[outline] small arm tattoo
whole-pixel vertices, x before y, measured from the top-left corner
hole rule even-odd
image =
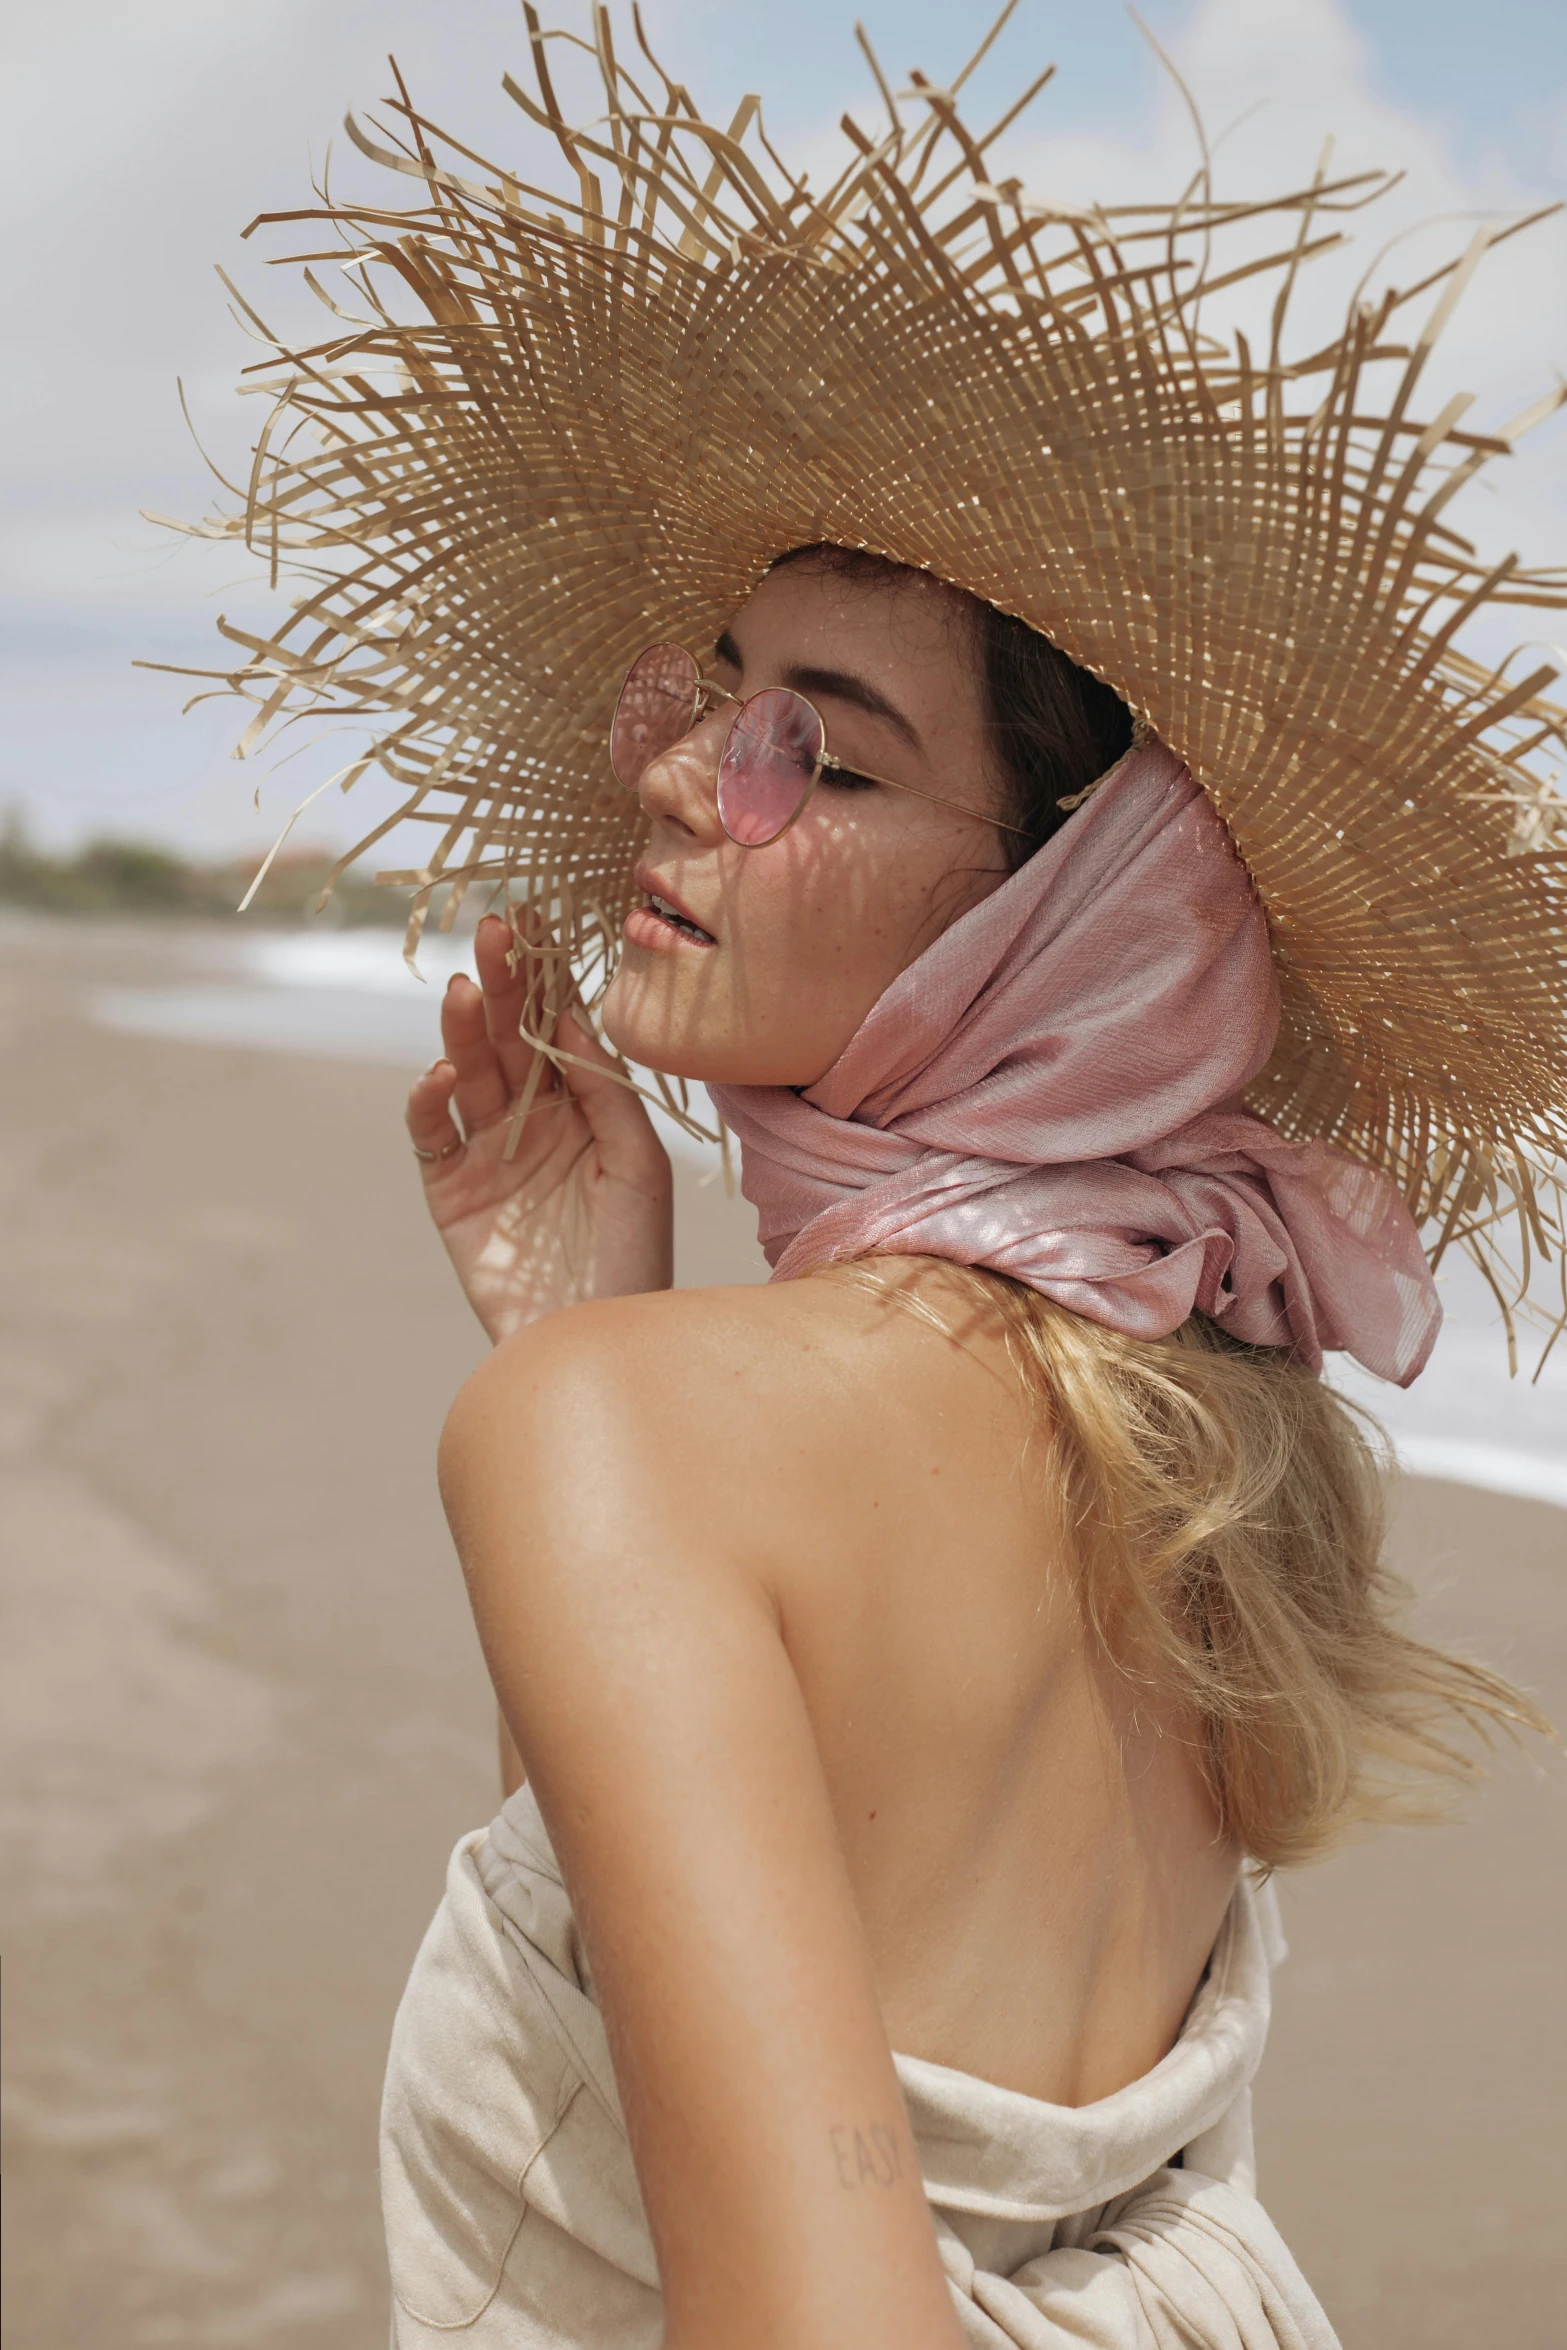
[[[866,2127],[836,2126],[829,2131],[840,2186],[847,2191],[892,2187],[911,2174],[911,2166],[905,2157],[901,2135],[894,2126],[882,2123]]]

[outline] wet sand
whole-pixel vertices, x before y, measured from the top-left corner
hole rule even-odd
[[[446,1401],[482,1347],[423,1219],[394,1068],[112,1035],[85,1022],[83,988],[166,978],[169,952],[154,932],[30,925],[0,931],[0,1043],[9,1111],[0,1152],[0,1509],[5,1523],[0,1651],[0,1829],[6,1958],[7,2338],[12,2350],[118,2350],[156,2344],[372,2350],[387,2333],[373,2168],[377,2087],[390,2016],[455,1836],[493,1810],[492,1711],[433,1487],[433,1447]],[[1567,2306],[1567,2046],[1559,1999],[1567,1934],[1567,1772],[1558,1756],[1507,1756],[1461,1826],[1385,1836],[1285,1885],[1292,1949],[1258,2106],[1264,2195],[1351,2350],[1560,2350]],[[1522,1677],[1567,1721],[1567,1512],[1429,1481],[1400,1494],[1398,1550],[1426,1593],[1426,1619]],[[742,1205],[682,1184],[681,1277],[736,1278],[755,1263]]]

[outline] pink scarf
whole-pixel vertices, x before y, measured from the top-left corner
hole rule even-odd
[[[742,1146],[742,1190],[759,1211],[760,1239],[777,1279],[829,1262],[885,1253],[933,1256],[997,1269],[1098,1322],[1144,1339],[1168,1335],[1197,1309],[1246,1342],[1290,1347],[1315,1370],[1326,1347],[1346,1350],[1374,1373],[1407,1386],[1426,1362],[1442,1316],[1413,1219],[1389,1177],[1318,1142],[1293,1142],[1234,1103],[1271,1054],[1280,1011],[1265,919],[1223,823],[1171,751],[1153,743],[1131,754],[1050,842],[894,979],[828,1073],[808,1089],[714,1086],[713,1099]]]

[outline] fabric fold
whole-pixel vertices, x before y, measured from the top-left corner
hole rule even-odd
[[[563,1881],[531,1790],[520,1789],[489,1829],[464,1838],[453,1854],[445,1898],[414,1966],[395,2026],[382,2118],[382,2185],[394,2295],[393,2350],[433,2350],[456,2339],[482,2350],[655,2350],[664,2333],[656,2264],[614,2081],[608,2043]],[[1270,1967],[1281,1952],[1273,1888],[1243,1871],[1199,1989],[1172,2050],[1144,2077],[1084,2108],[1061,2108],[904,2054],[895,2058],[949,2286],[971,2350],[1338,2350],[1333,2331],[1255,2195],[1249,2089],[1267,2041]]]
[[[1130,754],[1053,840],[931,945],[884,992],[831,1070],[807,1089],[713,1086],[712,1098],[741,1144],[742,1183],[776,1279],[868,1254],[919,1253],[1003,1271],[1090,1318],[1142,1338],[1166,1336],[1198,1310],[1247,1343],[1289,1347],[1314,1370],[1328,1348],[1346,1350],[1377,1375],[1406,1385],[1426,1362],[1441,1312],[1413,1218],[1388,1176],[1317,1141],[1291,1141],[1239,1103],[1268,1060],[1279,1028],[1279,997],[1265,917],[1221,819],[1172,752],[1153,742]]]

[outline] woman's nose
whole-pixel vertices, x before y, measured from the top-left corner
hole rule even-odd
[[[731,712],[727,707],[708,713],[693,730],[647,764],[638,785],[638,794],[650,820],[676,826],[703,842],[721,832],[717,809],[717,770]]]

